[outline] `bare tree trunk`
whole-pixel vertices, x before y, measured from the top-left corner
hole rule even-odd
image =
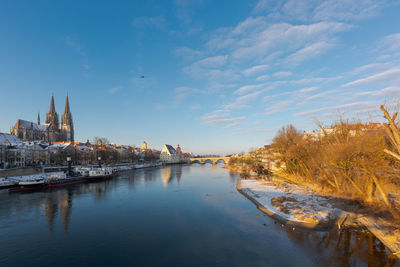
[[[392,156],[398,160],[400,160],[400,131],[396,123],[395,122],[397,116],[397,112],[395,112],[392,118],[386,109],[385,109],[383,105],[380,107],[389,123],[384,123],[386,131],[388,134],[393,146],[394,146],[395,150],[397,150],[396,152],[385,149],[384,152]]]

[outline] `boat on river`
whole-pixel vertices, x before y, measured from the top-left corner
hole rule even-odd
[[[46,180],[34,182],[20,182],[18,187],[10,189],[9,188],[9,193],[27,191],[40,190],[49,188],[60,187],[66,186],[74,184],[81,183],[85,182],[85,177],[81,176],[70,176],[72,177],[67,177],[63,179]]]
[[[85,177],[89,176],[89,171],[93,168],[89,167],[75,167],[74,169],[74,173],[75,173],[81,176]]]
[[[22,181],[18,182],[18,185],[26,187],[34,187],[43,185],[45,182],[44,178],[35,178],[37,179]]]
[[[89,175],[85,177],[86,180],[91,181],[102,179],[107,179],[115,177],[117,174],[117,173],[113,168],[107,167],[100,167],[98,168],[93,168],[89,170],[88,174]]]
[[[69,185],[93,181],[108,179],[115,177],[117,174],[118,170],[114,168],[108,167],[79,167],[70,172],[68,177],[66,173],[57,173],[37,176],[33,177],[31,176],[19,181],[13,188],[9,189],[9,193],[26,191],[39,190],[50,188],[67,186]]]
[[[60,187],[66,186],[74,184],[86,182],[85,181],[84,177],[80,175],[74,176],[67,176],[65,175],[64,177],[54,178],[55,177],[45,178],[37,178],[30,180],[21,181],[19,182],[17,187],[9,189],[9,193],[28,191],[40,190],[49,188]]]

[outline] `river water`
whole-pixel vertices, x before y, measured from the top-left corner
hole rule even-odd
[[[171,166],[125,172],[115,179],[37,192],[8,194],[7,190],[0,190],[0,266],[223,266],[395,266],[399,265],[380,242],[367,232],[342,231],[320,232],[287,227],[262,214],[254,205],[236,190],[237,175],[217,166],[193,166]]]

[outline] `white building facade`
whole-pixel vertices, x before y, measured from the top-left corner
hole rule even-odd
[[[160,160],[164,163],[179,163],[180,161],[180,156],[175,149],[171,145],[165,144],[161,151],[160,156]]]

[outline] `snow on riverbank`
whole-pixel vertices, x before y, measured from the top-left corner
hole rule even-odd
[[[333,208],[330,202],[331,198],[327,197],[313,195],[311,190],[301,186],[289,184],[275,184],[271,182],[252,179],[241,179],[238,183],[238,190],[255,203],[263,211],[275,218],[294,224],[310,228],[321,228],[329,226],[342,213],[341,209]]]

